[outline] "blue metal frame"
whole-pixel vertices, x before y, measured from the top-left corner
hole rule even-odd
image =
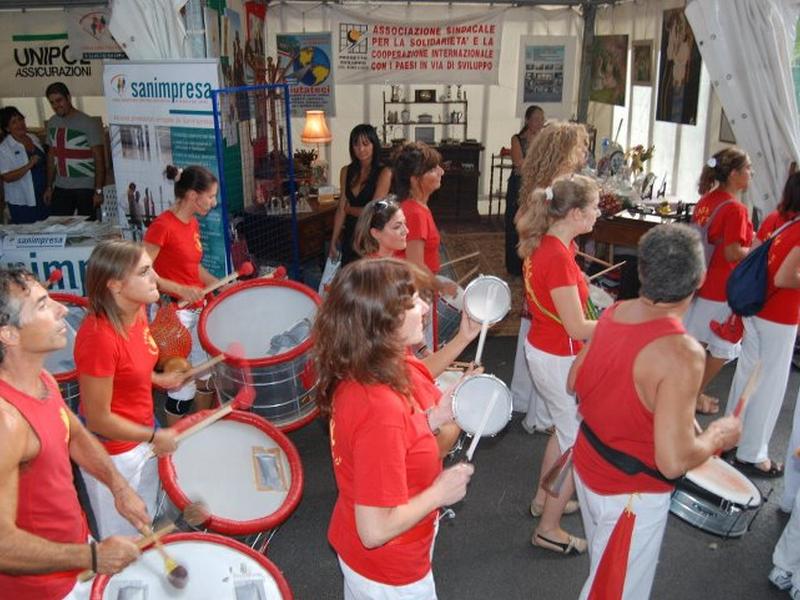
[[[223,141],[220,123],[218,98],[220,94],[233,94],[241,92],[268,92],[277,89],[282,89],[285,107],[286,121],[286,136],[287,140],[289,189],[291,202],[292,261],[288,269],[291,279],[301,281],[301,275],[299,255],[296,184],[294,169],[291,122],[291,106],[288,83],[281,84],[265,84],[241,86],[211,90],[214,122],[218,174],[226,249],[226,260],[228,264],[228,270],[232,271],[230,247],[232,242],[230,235],[227,196],[224,172]]]

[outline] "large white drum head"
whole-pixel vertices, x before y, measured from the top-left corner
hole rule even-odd
[[[236,521],[250,521],[268,516],[279,510],[286,500],[291,486],[291,471],[287,456],[281,447],[265,432],[249,424],[226,419],[217,422],[182,441],[172,458],[175,471],[175,483],[189,500],[204,502],[209,512],[216,517]],[[280,481],[282,485],[268,485]]]
[[[67,331],[66,330],[67,342],[65,347],[47,355],[45,359],[45,369],[56,377],[68,375],[75,371],[76,367],[74,360],[74,351],[76,335],[87,312],[84,306],[69,303],[69,301],[54,296],[54,299],[59,299],[67,308],[68,312],[65,318]]]
[[[744,507],[756,508],[761,504],[761,494],[757,487],[746,477],[731,465],[718,457],[713,456],[704,463],[687,472],[685,477],[693,483],[723,499]]]
[[[481,275],[468,284],[464,292],[463,301],[465,310],[473,320],[493,324],[498,322],[504,318],[511,308],[511,294],[508,285],[502,280],[494,276]]]
[[[268,356],[272,339],[288,331],[305,319],[313,320],[317,311],[317,304],[312,297],[293,287],[282,285],[259,285],[236,288],[234,293],[226,296],[207,308],[207,314],[204,328],[205,336],[216,349],[205,347],[206,352],[224,351],[233,343],[241,344],[242,358],[253,360]]]
[[[457,291],[455,295],[449,295],[442,293],[439,295],[439,299],[450,307],[456,310],[460,313],[463,308],[463,302],[464,288],[458,285]],[[444,283],[454,283],[451,279],[437,274],[437,280]]]
[[[495,394],[496,398],[481,436],[494,436],[505,427],[512,417],[512,396],[507,386],[500,380],[492,375],[482,374],[467,378],[458,385],[454,392],[453,405],[453,411],[455,420],[462,430],[474,435],[479,429],[488,405]]]
[[[152,547],[144,551],[139,559],[114,576],[98,578],[93,587],[92,598],[112,600],[146,600],[169,599],[207,600],[279,600],[288,597],[286,581],[278,582],[279,572],[273,574],[265,564],[271,564],[266,558],[251,551],[243,544],[214,535],[202,534],[183,534],[164,538],[164,544],[168,553],[188,571],[187,586],[182,589],[175,588],[168,582],[165,572],[164,561],[156,549]]]

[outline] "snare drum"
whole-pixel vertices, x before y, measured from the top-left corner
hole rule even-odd
[[[500,432],[512,418],[512,395],[506,384],[493,375],[483,374],[467,377],[455,388],[453,396],[453,412],[456,423],[466,432],[473,436],[479,430],[488,404],[492,397],[497,396],[481,436],[493,436]]]
[[[436,308],[437,312],[438,326],[438,347],[441,347],[454,338],[459,329],[463,304],[464,289],[459,285],[457,292],[454,296],[438,294]],[[452,283],[451,279],[441,276],[437,276],[437,279],[446,283]]]
[[[234,411],[229,415],[183,440],[174,453],[159,457],[159,474],[165,493],[180,512],[191,502],[202,500],[211,516],[204,526],[213,531],[233,536],[246,536],[260,533],[274,528],[288,518],[299,502],[302,493],[303,475],[300,457],[294,445],[281,431],[258,415],[240,411]],[[206,415],[208,410],[180,421],[172,428],[181,432]],[[170,510],[160,507],[159,514],[170,516]]]
[[[88,312],[88,302],[86,298],[64,293],[49,293],[52,299],[64,305],[68,311],[65,317],[67,329],[67,343],[65,347],[47,355],[45,359],[45,369],[52,374],[58,383],[63,399],[71,409],[77,413],[79,401],[79,393],[78,376],[73,356],[76,336],[84,318]]]
[[[216,386],[222,400],[230,400],[239,390],[245,379],[242,369],[249,370],[249,382],[257,392],[252,411],[269,420],[283,431],[290,431],[303,426],[315,418],[318,412],[313,396],[317,381],[310,359],[311,346],[310,329],[321,301],[320,297],[308,287],[292,281],[269,279],[255,279],[237,284],[216,297],[203,309],[198,326],[199,341],[210,356],[216,356],[226,351],[230,344],[236,343],[242,347],[243,358],[228,357],[214,368]]]
[[[152,600],[164,598],[194,600],[290,600],[293,595],[286,580],[280,570],[263,555],[232,539],[205,533],[179,533],[166,536],[161,540],[168,554],[179,564],[187,569],[188,575],[186,588],[176,589],[168,582],[163,559],[156,548],[152,546],[142,552],[141,557],[113,576],[98,575],[92,585],[91,600]]]
[[[751,519],[745,518],[745,511],[758,509],[762,502],[761,492],[750,480],[732,466],[714,455],[701,465],[687,472],[684,478],[679,481],[672,496],[670,510],[676,516],[701,529],[723,537],[741,537],[747,530]]]

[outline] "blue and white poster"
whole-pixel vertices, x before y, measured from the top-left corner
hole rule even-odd
[[[331,32],[320,33],[290,33],[277,35],[278,65],[284,80],[291,85],[290,92],[292,116],[300,117],[304,115],[306,110],[324,110],[328,116],[335,116],[334,86],[332,66]]]

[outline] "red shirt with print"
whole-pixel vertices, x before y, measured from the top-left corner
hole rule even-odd
[[[558,237],[545,234],[536,250],[524,262],[523,271],[528,309],[532,317],[532,323],[527,339],[532,346],[548,353],[561,356],[575,355],[582,348],[582,341],[571,340],[563,325],[548,314],[559,317],[551,295],[552,289],[577,285],[581,306],[585,308],[588,298],[588,285],[583,273],[575,261],[576,245],[572,242],[568,249]],[[534,300],[534,295],[538,302],[547,312],[543,311]]]
[[[774,278],[790,251],[800,245],[800,223],[794,223],[783,230],[774,239],[768,253],[768,274],[767,299],[763,308],[756,316],[772,322],[790,325],[800,324],[800,289],[778,288],[774,285]],[[761,241],[765,240],[777,229],[797,215],[791,215],[781,216],[777,211],[770,214],[759,229],[758,237]]]
[[[203,252],[197,219],[193,217],[186,223],[182,221],[170,210],[166,210],[155,219],[148,228],[144,236],[144,242],[160,247],[159,252],[154,262],[154,268],[159,276],[183,285],[202,288],[204,285],[200,277],[200,265]]]
[[[407,199],[400,204],[406,219],[406,223],[408,231],[407,242],[424,241],[424,263],[434,274],[440,271],[440,262],[439,247],[441,238],[430,209],[411,199]],[[406,251],[399,251],[397,257],[406,258]]]
[[[698,202],[693,213],[693,221],[701,226],[705,224],[716,208],[724,202],[733,200],[718,210],[708,229],[708,241],[715,245],[704,282],[697,295],[708,300],[726,302],[726,289],[727,279],[737,263],[728,261],[724,255],[724,248],[731,244],[738,243],[748,248],[753,242],[753,227],[749,219],[747,208],[726,191],[718,187],[703,196]]]
[[[412,386],[413,400],[406,399],[386,385],[365,385],[352,380],[342,382],[337,388],[334,396],[330,426],[331,449],[338,494],[328,532],[329,541],[343,561],[352,569],[368,579],[390,585],[403,585],[418,581],[431,570],[430,552],[433,539],[435,510],[409,531],[379,548],[369,549],[362,544],[357,532],[355,520],[355,505],[387,508],[403,505],[430,486],[442,470],[437,443],[423,411],[436,403],[441,395],[426,367],[409,353],[405,358]]]
[[[154,427],[154,415],[151,377],[158,358],[158,348],[150,333],[143,308],[134,322],[128,329],[125,337],[119,334],[105,317],[89,314],[84,320],[76,337],[74,355],[78,374],[100,378],[113,377],[111,412],[130,421],[148,427]],[[119,454],[137,446],[139,442],[100,439],[110,455]],[[82,414],[85,407],[81,406]]]

